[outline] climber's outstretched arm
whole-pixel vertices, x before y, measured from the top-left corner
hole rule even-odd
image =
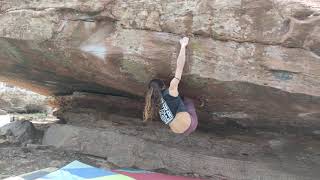
[[[178,88],[179,83],[181,79],[182,74],[185,63],[186,55],[186,47],[188,44],[189,39],[188,37],[184,37],[184,38],[180,40],[181,47],[179,55],[177,59],[177,65],[175,73],[175,77],[171,80],[169,90],[169,94],[176,97],[177,96],[179,95]]]

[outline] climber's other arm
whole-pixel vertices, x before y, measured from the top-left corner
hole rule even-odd
[[[169,93],[170,95],[175,97],[179,95],[178,88],[179,83],[181,79],[183,70],[185,64],[186,54],[186,47],[188,44],[189,38],[187,37],[185,37],[180,40],[181,47],[179,55],[177,59],[177,65],[175,73],[175,77],[171,80],[169,89]]]

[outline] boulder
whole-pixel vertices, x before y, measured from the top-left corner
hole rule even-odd
[[[135,126],[136,124],[127,121],[122,124],[116,124],[109,121],[104,121],[106,127],[102,128],[92,128],[93,124],[88,122],[85,127],[81,127],[72,125],[53,125],[46,131],[43,140],[44,145],[54,146],[60,149],[69,150],[104,158],[109,162],[120,167],[135,167],[148,170],[162,169],[177,174],[182,174],[195,173],[207,179],[232,179],[236,180],[249,179],[260,179],[273,180],[271,179],[310,180],[319,178],[317,155],[319,147],[319,143],[309,138],[285,137],[281,135],[277,137],[270,137],[270,134],[250,136],[242,135],[233,135],[228,138],[195,132],[178,144],[173,143],[174,135],[164,128],[156,128],[159,126],[151,126],[141,127],[139,131]],[[113,116],[113,122],[118,120]]]
[[[49,0],[31,1],[5,0],[0,2],[0,46],[0,80],[42,93],[56,96],[69,95],[76,91],[125,97],[130,99],[133,104],[143,96],[149,80],[156,77],[162,78],[169,82],[173,75],[179,48],[179,38],[185,34],[191,37],[187,52],[187,61],[181,84],[181,93],[192,98],[196,101],[201,123],[206,124],[215,123],[236,122],[239,126],[268,128],[307,127],[314,128],[319,127],[320,103],[320,80],[319,19],[320,6],[318,0],[248,0],[220,1],[198,0],[172,1],[166,0],[145,0],[137,1],[111,0],[83,2],[78,0],[70,1],[53,1]]]
[[[32,123],[29,121],[17,121],[10,123],[1,127],[0,128],[0,137],[3,139],[5,139],[11,143],[25,143],[32,142],[36,135],[36,130]]]

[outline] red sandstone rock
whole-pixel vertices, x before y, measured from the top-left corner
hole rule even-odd
[[[124,96],[143,96],[147,82],[152,78],[159,77],[169,81],[172,76],[179,47],[178,39],[183,35],[192,36],[187,52],[187,62],[182,81],[181,89],[182,93],[195,99],[201,116],[200,121],[205,124],[232,119],[245,126],[283,126],[315,127],[319,126],[320,102],[320,69],[319,44],[319,18],[320,6],[317,0],[268,1],[263,0],[233,1],[214,1],[200,0],[172,1],[148,0],[127,2],[122,0],[110,1],[92,1],[84,3],[80,1],[50,1],[30,2],[6,0],[0,3],[0,65],[0,79],[19,85],[23,85],[48,94],[69,94],[76,91],[110,94]]]

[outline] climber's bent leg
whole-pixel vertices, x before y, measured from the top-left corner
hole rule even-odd
[[[191,99],[184,97],[184,101],[183,99],[186,108],[191,117],[191,123],[188,129],[182,134],[187,135],[188,135],[193,132],[197,128],[198,122],[198,118],[197,116],[195,107],[193,101]]]

